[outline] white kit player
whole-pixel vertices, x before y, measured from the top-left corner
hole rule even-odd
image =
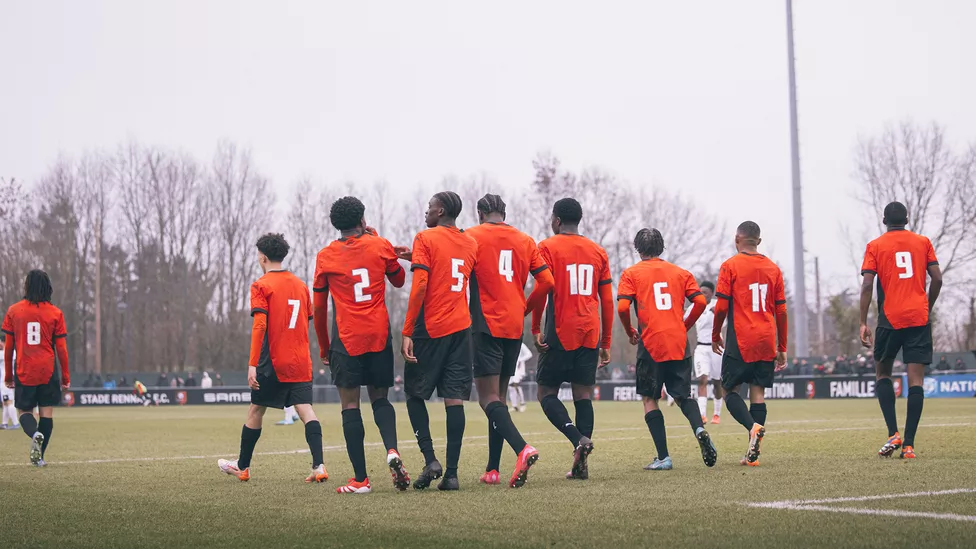
[[[527,361],[531,359],[533,355],[530,350],[523,342],[521,346],[516,366],[515,372],[510,379],[508,391],[511,404],[514,411],[525,412],[526,408],[524,393],[521,384],[525,377]]]
[[[694,354],[694,361],[693,376],[697,382],[698,388],[698,403],[701,415],[704,423],[707,416],[708,386],[710,381],[713,387],[714,411],[711,423],[719,424],[724,394],[721,382],[722,356],[714,353],[712,349],[711,336],[713,327],[715,303],[714,299],[715,289],[713,282],[705,281],[701,283],[700,288],[708,304],[705,311],[696,323],[696,328],[698,339]]]
[[[2,402],[2,422],[0,422],[0,429],[20,429],[19,419],[19,415],[14,406],[14,389],[8,389],[5,384],[4,351],[4,343],[3,338],[0,338],[0,402]]]

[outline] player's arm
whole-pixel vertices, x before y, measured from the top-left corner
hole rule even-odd
[[[625,331],[632,345],[636,345],[638,332],[633,328],[631,318],[631,304],[636,301],[636,291],[629,271],[625,271],[622,275],[618,286],[617,307],[618,316]]]
[[[267,317],[269,308],[267,299],[260,285],[256,281],[251,287],[251,302],[252,328],[248,367],[248,383],[249,387],[256,390],[260,388],[256,378],[257,370],[264,340],[268,330]]]
[[[15,384],[13,374],[14,337],[11,333],[4,331],[4,365],[5,375],[4,380],[8,388],[13,388]]]
[[[541,309],[545,306],[546,298],[554,286],[554,279],[550,270],[533,240],[527,239],[530,245],[529,250],[529,255],[530,259],[529,264],[530,272],[535,279],[535,285],[526,303],[525,315],[529,314],[537,308]]]
[[[602,335],[600,345],[600,361],[598,366],[602,367],[608,365],[611,358],[610,353],[610,349],[612,341],[612,333],[614,318],[614,301],[612,285],[612,280],[609,269],[609,260],[603,252],[604,266],[599,285],[599,295],[601,306]]]
[[[927,271],[931,279],[928,294],[929,311],[932,310],[940,294],[943,283],[943,278],[941,269],[930,241],[927,240]]]
[[[324,365],[328,365],[328,360],[330,345],[328,318],[328,301],[329,291],[328,278],[322,264],[326,261],[320,253],[317,262],[316,270],[313,282],[313,324],[320,350],[320,359]]]
[[[859,333],[861,342],[864,347],[868,348],[872,348],[872,335],[867,323],[869,311],[873,298],[873,292],[874,284],[877,273],[877,265],[873,249],[870,242],[866,249],[861,271],[862,277],[860,300],[860,324]]]
[[[546,306],[548,298],[548,291],[544,296],[539,298],[531,309],[531,319],[530,328],[535,346],[539,352],[545,352],[549,346],[545,343],[541,334],[541,322],[544,310]],[[546,246],[538,247],[540,257],[545,264],[552,265],[552,259]],[[547,270],[550,276],[552,276],[551,270]],[[553,278],[553,288],[554,286],[554,276]]]
[[[693,305],[684,320],[686,332],[693,327],[705,310],[707,303],[695,279],[690,273],[686,273],[685,292],[686,299],[692,300]]]
[[[728,314],[730,304],[732,288],[732,282],[731,269],[726,262],[721,267],[716,287],[716,294],[717,301],[714,311],[714,315],[712,335],[712,348],[714,353],[721,354],[724,350],[724,340],[722,334],[722,329]]]
[[[54,336],[55,349],[58,361],[61,367],[62,378],[61,383],[63,389],[70,387],[70,374],[68,350],[66,341],[67,337],[67,331],[63,313],[60,313],[55,323]]]
[[[408,307],[403,326],[401,352],[406,362],[411,363],[418,362],[413,352],[413,343],[412,338],[421,309],[425,300],[429,278],[430,262],[430,255],[421,232],[415,239],[412,254],[413,262],[411,266],[413,277],[411,291],[408,302]]]
[[[777,277],[774,298],[774,311],[777,329],[777,347],[776,372],[786,368],[787,364],[787,359],[786,355],[788,339],[788,322],[787,301],[785,295],[785,283],[783,278],[781,270]]]
[[[386,269],[385,274],[392,285],[396,288],[402,288],[405,282],[405,271],[398,261],[396,252],[392,244],[387,241],[386,242],[388,256],[386,258]]]

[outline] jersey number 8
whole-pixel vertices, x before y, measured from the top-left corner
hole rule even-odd
[[[39,322],[27,322],[27,345],[39,345],[41,342],[41,326]]]

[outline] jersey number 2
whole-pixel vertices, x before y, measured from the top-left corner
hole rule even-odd
[[[359,303],[369,301],[371,300],[371,294],[364,294],[364,290],[370,285],[368,270],[364,268],[352,270],[352,275],[359,278],[361,282],[357,282],[354,286],[355,302]]]
[[[39,322],[27,322],[27,345],[39,345],[41,342],[41,326]]]

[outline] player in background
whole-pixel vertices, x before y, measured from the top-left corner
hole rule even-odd
[[[60,403],[62,391],[70,387],[70,374],[66,339],[67,331],[62,311],[50,302],[53,291],[49,277],[43,270],[31,270],[26,277],[24,299],[10,307],[7,311],[0,329],[5,335],[4,351],[5,387],[15,390],[14,402],[20,413],[20,426],[32,440],[30,459],[32,464],[41,467],[46,465],[44,459],[53,431],[53,407]],[[37,405],[39,419],[35,419],[32,411]],[[60,364],[60,377],[55,363]],[[15,350],[17,355],[15,364],[14,355]]]
[[[499,195],[487,194],[477,202],[477,211],[480,224],[465,232],[477,242],[477,256],[470,282],[470,300],[474,353],[474,376],[480,404],[488,419],[488,463],[480,481],[486,484],[499,484],[499,469],[503,445],[506,440],[517,455],[516,466],[508,485],[514,488],[524,486],[530,468],[538,459],[538,450],[527,444],[514,424],[504,399],[510,378],[514,376],[520,353],[526,312],[543,304],[554,281],[532,238],[506,223],[506,205]],[[529,274],[535,277],[536,284],[527,302],[524,293]]]
[[[5,338],[0,337],[0,406],[2,406],[2,421],[0,421],[0,430],[11,429],[20,429],[18,415],[15,411],[14,402],[14,390],[7,387],[5,383],[5,357],[4,359]]]
[[[697,335],[696,346],[694,350],[694,371],[693,376],[696,380],[698,385],[698,404],[703,423],[707,417],[708,386],[710,381],[713,387],[713,414],[711,424],[719,424],[721,415],[723,394],[721,383],[721,373],[722,357],[713,352],[710,340],[713,328],[715,303],[713,301],[715,289],[713,283],[705,280],[700,286],[703,295],[707,303],[705,310],[695,324]]]
[[[148,407],[154,403],[152,398],[148,394],[148,390],[146,386],[139,380],[135,380],[133,387],[133,393],[138,396],[141,400],[144,407]],[[155,404],[158,406],[158,403]]]
[[[309,322],[312,318],[311,298],[307,286],[295,275],[283,269],[282,263],[289,251],[289,246],[282,234],[266,234],[257,240],[258,263],[265,274],[251,285],[251,314],[253,318],[248,374],[248,384],[251,389],[251,401],[246,422],[242,429],[240,453],[237,460],[218,460],[218,466],[222,471],[243,481],[249,480],[252,455],[262,430],[263,418],[268,407],[279,409],[294,405],[305,426],[305,435],[312,457],[312,471],[305,482],[323,482],[328,479],[323,460],[322,431],[312,406],[312,365],[309,343]]]
[[[712,347],[715,354],[723,354],[722,380],[726,404],[731,415],[749,431],[749,446],[745,457],[739,462],[743,465],[759,466],[760,442],[764,436],[767,411],[764,401],[764,389],[772,387],[774,372],[786,368],[787,331],[788,325],[785,292],[782,272],[774,262],[757,252],[761,237],[760,227],[751,220],[739,225],[735,238],[735,244],[738,254],[727,260],[721,266],[716,292],[718,298],[712,332]],[[738,391],[743,382],[749,385],[750,408],[746,406]],[[721,329],[728,317],[727,340],[723,340]]]
[[[537,374],[538,396],[544,412],[551,423],[565,435],[575,448],[572,468],[565,478],[584,480],[588,478],[587,458],[593,450],[592,436],[594,425],[594,415],[591,401],[597,368],[609,364],[614,307],[608,256],[603,248],[579,233],[579,225],[583,214],[579,202],[571,198],[562,198],[554,204],[550,224],[555,235],[539,243],[540,253],[552,271],[555,284],[547,300],[545,335],[540,330],[542,307],[536,307],[532,313],[532,330],[540,356]],[[571,384],[576,413],[576,424],[571,421],[567,410],[558,397],[559,387],[564,381]]]
[[[508,395],[511,402],[513,411],[522,412],[526,412],[526,403],[523,389],[521,384],[525,377],[526,373],[526,364],[533,356],[530,349],[522,342],[516,364],[515,372],[509,380]]]
[[[407,313],[404,322],[401,352],[405,360],[405,386],[408,414],[426,464],[413,486],[417,490],[426,489],[433,480],[443,476],[438,490],[459,490],[457,471],[465,424],[463,403],[470,398],[472,378],[471,318],[468,305],[467,286],[477,255],[477,242],[456,227],[456,219],[462,210],[462,201],[455,192],[438,192],[430,199],[425,219],[428,229],[417,234],[412,249],[400,257],[411,257],[413,278]],[[435,457],[425,401],[430,399],[435,387],[446,408],[447,465],[446,471]]]
[[[692,329],[708,303],[691,273],[659,258],[665,249],[663,237],[658,229],[640,229],[635,237],[634,245],[642,261],[628,268],[622,273],[618,289],[618,314],[632,345],[640,345],[636,370],[637,393],[643,396],[644,418],[658,452],[652,463],[644,468],[648,470],[670,470],[673,466],[668,450],[664,418],[658,404],[663,387],[672,396],[688,420],[699,444],[704,462],[708,467],[714,466],[717,459],[717,452],[703,424],[698,407],[691,399],[690,388],[691,359],[686,357],[689,345],[688,331]],[[631,304],[635,305],[638,321],[638,330],[631,326]],[[686,318],[682,305],[687,298],[693,301],[692,309]]]
[[[872,336],[866,321],[873,296],[873,286],[876,277],[878,290],[878,319],[874,347],[877,381],[875,389],[890,437],[878,452],[881,457],[889,457],[902,446],[901,458],[915,459],[914,440],[922,412],[924,397],[923,383],[926,366],[932,362],[933,345],[929,314],[941,291],[942,273],[929,238],[907,230],[909,218],[907,208],[899,202],[892,202],[885,207],[883,221],[888,231],[867,245],[863,262],[860,307],[860,339],[865,347],[872,347]],[[898,351],[902,351],[908,377],[907,417],[904,440],[899,434],[895,406],[895,394],[891,378],[893,362]],[[932,278],[926,295],[926,275]]]
[[[300,419],[296,412],[294,406],[284,408],[284,419],[276,423],[276,425],[292,425],[296,421]]]
[[[320,348],[322,364],[330,367],[333,382],[338,389],[341,403],[342,426],[348,455],[356,475],[345,485],[337,488],[337,493],[362,494],[372,491],[367,474],[364,442],[365,430],[360,407],[361,387],[365,385],[373,411],[373,417],[387,451],[387,464],[391,471],[395,488],[403,492],[411,482],[397,449],[396,413],[388,398],[389,389],[394,384],[394,359],[389,316],[385,299],[387,278],[394,287],[401,288],[405,281],[405,273],[390,242],[376,235],[364,220],[365,206],[358,198],[347,196],[334,201],[330,211],[331,224],[340,232],[340,237],[321,250],[317,256],[313,289],[314,295],[315,329]],[[330,339],[328,315],[330,293],[333,301],[332,334]]]

